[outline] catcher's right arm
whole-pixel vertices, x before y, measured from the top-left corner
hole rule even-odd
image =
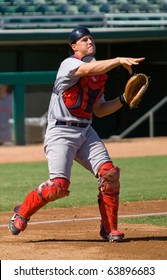
[[[126,84],[125,89],[124,95],[120,97],[120,101],[125,104],[125,102],[128,103],[129,107],[132,109],[137,107],[148,87],[149,83],[149,79],[146,74],[140,73],[139,74],[135,74],[130,78]]]

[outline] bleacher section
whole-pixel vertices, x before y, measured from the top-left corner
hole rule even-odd
[[[167,0],[0,0],[0,30],[9,29],[33,29],[42,28],[46,29],[59,28],[70,28],[79,24],[89,27],[105,27],[109,28],[118,27],[146,27],[144,26],[164,28],[167,26]]]

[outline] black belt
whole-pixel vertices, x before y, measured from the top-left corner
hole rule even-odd
[[[58,121],[54,124],[57,125],[62,125],[73,126],[78,127],[85,128],[90,124],[88,123],[83,123],[71,122],[59,121]]]

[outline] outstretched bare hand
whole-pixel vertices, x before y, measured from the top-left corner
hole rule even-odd
[[[128,70],[129,74],[133,74],[133,71],[131,67],[134,65],[137,65],[144,60],[145,60],[145,57],[138,58],[124,57],[120,57],[120,64],[125,68]]]

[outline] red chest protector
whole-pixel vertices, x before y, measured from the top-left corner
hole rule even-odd
[[[107,78],[107,74],[100,74],[102,75],[97,75],[87,76],[81,77],[77,83],[73,86],[66,90],[63,94],[64,103],[72,115],[79,118],[82,118],[90,120],[92,118],[93,110],[93,106],[95,102],[99,99],[104,91],[104,86]]]

